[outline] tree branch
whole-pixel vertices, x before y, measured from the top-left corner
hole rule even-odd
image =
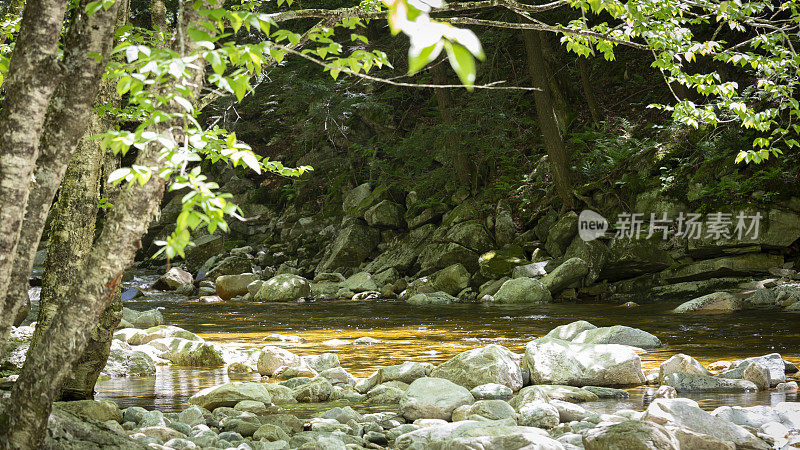
[[[301,52],[285,46],[279,45],[274,45],[275,48],[283,50],[287,52],[301,57],[328,69],[346,73],[367,80],[400,87],[427,88],[471,88],[489,90],[517,90],[534,91],[539,89],[531,87],[501,86],[496,86],[506,81],[498,81],[483,85],[478,85],[470,86],[459,84],[448,85],[436,84],[422,84],[397,82],[387,79],[372,76],[362,73],[353,71],[347,68],[341,68],[335,67],[323,61]]]
[[[604,40],[642,50],[649,50],[648,45],[618,39],[605,34],[582,30],[574,30],[567,28],[543,24],[525,23],[515,23],[480,19],[456,17],[439,19],[453,24],[486,26],[500,28],[527,30],[547,31],[557,33],[572,34],[586,36]]]
[[[348,17],[355,17],[365,19],[386,19],[386,10],[369,10],[359,7],[352,8],[328,9],[307,9],[291,11],[286,11],[265,15],[276,23],[291,20],[309,18],[332,19],[340,19]],[[532,5],[520,3],[514,0],[481,0],[481,1],[453,3],[439,9],[432,10],[430,13],[455,12],[484,9],[496,7],[503,7],[518,11],[533,13],[539,13],[570,5],[567,0],[559,0],[541,5]]]

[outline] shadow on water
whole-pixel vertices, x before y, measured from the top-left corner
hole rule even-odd
[[[800,365],[800,317],[792,314],[758,311],[710,315],[677,315],[670,312],[680,301],[626,308],[602,304],[567,304],[492,306],[473,304],[426,307],[413,307],[397,301],[278,303],[196,303],[169,293],[150,292],[145,296],[125,303],[127,307],[139,310],[160,307],[167,323],[193,331],[208,340],[234,346],[251,347],[276,344],[302,355],[329,352],[337,352],[343,366],[356,376],[367,376],[378,368],[408,360],[440,363],[462,351],[493,342],[522,353],[527,342],[546,333],[554,327],[578,320],[586,320],[598,326],[625,325],[643,329],[659,337],[666,346],[641,355],[644,368],[652,368],[676,353],[687,353],[705,364],[720,360],[730,360],[776,352]],[[98,384],[99,397],[112,399],[123,405],[154,406],[166,411],[182,408],[187,398],[199,389],[229,381],[224,370],[161,367],[155,377],[115,379]],[[765,392],[756,394],[715,394],[691,396],[709,410],[721,405],[755,405],[797,400],[793,395]],[[631,397],[627,402],[599,402],[591,407],[610,410],[623,408],[642,409],[649,402],[648,387],[630,389]],[[263,342],[264,337],[273,333],[300,336],[305,342],[298,344]],[[350,341],[367,335],[383,342],[372,346],[354,346]],[[140,286],[150,282],[148,277],[135,282]]]

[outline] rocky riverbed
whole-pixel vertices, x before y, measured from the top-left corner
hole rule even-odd
[[[643,330],[625,326],[598,327],[581,320],[554,328],[544,336],[529,341],[520,354],[496,343],[461,352],[439,364],[411,361],[385,366],[360,379],[347,371],[335,351],[301,356],[289,350],[299,338],[288,335],[274,335],[272,345],[238,348],[208,341],[187,330],[162,324],[160,311],[125,311],[127,322],[151,328],[123,328],[116,333],[106,375],[131,377],[155,372],[157,366],[224,366],[229,380],[194,392],[180,412],[165,412],[135,406],[122,409],[110,401],[84,401],[58,404],[49,428],[49,446],[66,445],[67,439],[105,445],[160,448],[498,448],[594,449],[615,448],[780,448],[800,444],[800,402],[782,401],[751,407],[722,406],[707,412],[688,396],[698,393],[723,395],[765,392],[796,400],[796,366],[775,353],[740,360],[718,361],[705,365],[686,354],[675,354],[656,367],[642,369],[642,356],[663,346],[659,338]],[[649,398],[640,408],[626,408],[627,389],[646,385]],[[24,343],[33,327],[19,327],[13,332],[16,342]],[[371,339],[362,339],[361,345],[372,345]]]

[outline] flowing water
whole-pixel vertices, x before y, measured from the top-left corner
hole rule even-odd
[[[659,337],[665,346],[641,355],[644,368],[657,368],[662,361],[677,353],[689,354],[705,364],[720,360],[731,360],[777,352],[800,366],[800,315],[762,311],[707,315],[680,315],[669,313],[681,300],[631,308],[600,304],[497,305],[463,304],[445,306],[415,307],[396,301],[333,301],[279,304],[249,303],[198,303],[168,293],[146,291],[148,295],[125,303],[127,307],[138,310],[161,307],[165,322],[195,332],[207,340],[237,347],[257,347],[269,344],[280,345],[298,354],[337,353],[344,368],[358,377],[367,376],[378,368],[410,360],[437,364],[460,352],[492,343],[500,344],[521,353],[528,341],[543,335],[556,326],[579,320],[586,320],[598,326],[625,325],[643,329]],[[97,384],[98,397],[116,401],[123,407],[135,405],[174,411],[182,409],[188,397],[200,389],[229,381],[225,370],[173,367],[159,367],[156,376],[136,378],[117,378]],[[689,396],[709,410],[722,405],[755,405],[797,400],[795,394],[765,392],[752,394],[706,394]],[[643,409],[652,397],[652,387],[630,388],[631,398],[624,402],[598,402],[591,407],[602,412],[623,408]],[[275,333],[302,337],[304,342],[296,344],[264,342],[266,336]],[[372,346],[354,346],[350,341],[367,335],[383,342]],[[138,277],[126,286],[148,286],[154,277]]]

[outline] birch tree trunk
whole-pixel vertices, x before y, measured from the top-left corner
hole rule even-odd
[[[0,418],[0,436],[5,435],[13,448],[36,448],[41,442],[53,401],[58,394],[61,384],[82,353],[100,315],[111,303],[124,269],[130,265],[148,224],[157,212],[165,187],[165,180],[157,175],[167,164],[160,156],[161,147],[151,144],[139,151],[135,164],[151,168],[153,175],[144,185],[135,184],[124,189],[111,211],[99,237],[84,261],[78,274],[72,282],[67,296],[68,300],[43,336],[37,351],[29,354],[18,380],[13,387],[6,411]],[[198,60],[186,85],[192,87],[193,100],[197,98],[202,85],[204,70],[202,60]],[[175,120],[170,123],[161,123],[158,132],[171,135],[176,142],[182,142],[182,121]],[[185,30],[188,24],[196,23],[201,19],[187,0],[184,5],[183,22],[178,25]],[[185,48],[187,53],[196,50],[195,42],[188,40],[181,44],[173,43],[173,49]],[[175,103],[169,108],[179,112],[182,108]]]
[[[119,1],[107,10],[102,8],[89,18],[83,14],[77,15],[66,36],[64,63],[66,72],[54,94],[44,124],[39,145],[40,151],[30,189],[24,220],[15,254],[10,283],[5,296],[0,293],[0,355],[1,360],[12,321],[20,308],[28,299],[28,280],[35,256],[53,199],[77,144],[83,134],[113,42],[114,24],[118,14],[127,14],[127,2]],[[83,0],[78,8],[83,8],[88,1]],[[91,54],[101,55],[101,59],[93,58]]]
[[[0,316],[12,319],[15,315],[5,300],[17,247],[29,192],[29,184],[37,156],[42,129],[49,102],[57,85],[60,72],[57,62],[58,41],[67,4],[67,0],[29,0],[24,10],[19,33],[11,58],[8,73],[3,85],[5,96],[0,116],[0,196],[5,204],[0,209]]]

